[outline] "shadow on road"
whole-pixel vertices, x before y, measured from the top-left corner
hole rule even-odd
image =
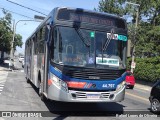
[[[45,102],[45,103],[51,113],[56,114],[62,116],[115,116],[121,114],[123,114],[123,108],[124,106],[120,104],[116,103],[74,103],[58,102],[52,101],[49,101]]]

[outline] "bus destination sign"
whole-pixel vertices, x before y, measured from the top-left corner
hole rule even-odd
[[[118,28],[122,28],[125,29],[125,24],[124,20],[117,17],[117,18],[110,15],[104,14],[95,13],[89,12],[85,12],[82,10],[80,11],[76,10],[64,9],[60,9],[57,15],[57,20],[64,21],[79,22],[81,22],[95,24],[109,26],[114,26]]]
[[[70,13],[70,20],[74,21],[83,22],[91,23],[95,24],[99,24],[113,26],[113,21],[109,19],[101,18],[100,18],[93,16],[89,15],[91,16],[87,15],[79,14]]]

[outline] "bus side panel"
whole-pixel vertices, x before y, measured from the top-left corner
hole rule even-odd
[[[32,75],[33,73],[33,77],[34,85],[37,87],[39,87],[38,82],[38,75],[37,62],[37,55],[34,55],[33,60],[34,58],[33,64],[34,62],[33,67],[33,72]]]
[[[40,80],[43,84],[44,81],[43,79],[44,77],[44,53],[43,55],[42,53],[38,55],[37,58],[37,71],[38,69],[37,75],[37,79],[39,83]],[[42,85],[42,87],[43,87],[43,86]],[[43,88],[42,89],[43,91]]]
[[[31,43],[29,39],[28,48],[28,52],[26,53],[28,53],[26,58],[27,60],[27,74],[26,74],[28,79],[32,80],[31,79]]]

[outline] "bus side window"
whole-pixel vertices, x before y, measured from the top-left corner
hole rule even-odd
[[[57,30],[58,29],[54,28],[52,33],[53,33],[52,37],[54,41],[53,44],[54,44],[52,50],[53,48],[53,57],[54,61],[59,62],[57,61],[58,59],[58,43],[57,36],[58,32],[57,34]]]
[[[36,53],[36,48],[37,48],[36,44],[37,44],[36,40],[36,36],[34,36],[33,39],[34,45],[33,43],[34,47],[34,56]]]
[[[40,41],[40,31],[38,31],[37,34],[37,41]]]
[[[44,45],[44,40],[41,40],[39,43],[39,48],[38,46],[39,50],[39,53],[44,53],[44,47],[45,43]]]
[[[54,41],[53,36],[54,38],[53,34],[54,36],[53,29],[54,28],[51,28],[49,33],[48,32],[46,29],[46,33],[45,38],[46,40],[48,38],[49,40],[49,47],[50,51],[49,49],[50,58],[53,58],[54,45]],[[48,33],[49,34],[49,39],[48,37]],[[47,26],[46,28],[47,29]]]
[[[45,38],[46,34],[45,36],[46,27],[45,25],[42,29],[42,33],[41,31],[42,36],[42,40],[43,40],[47,39]]]
[[[34,39],[35,37],[34,42],[34,54],[37,55],[38,51],[38,45],[37,38],[37,34],[35,34],[35,35]]]

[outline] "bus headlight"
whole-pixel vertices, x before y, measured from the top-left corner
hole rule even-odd
[[[117,91],[123,88],[125,85],[126,84],[124,80],[123,82],[122,82],[118,85],[117,86],[116,91]]]
[[[50,78],[56,85],[60,86],[60,79],[54,75],[55,74],[50,73]]]
[[[61,88],[65,90],[66,91],[68,91],[68,88],[67,83],[61,80]]]
[[[53,81],[55,84],[56,85],[60,88],[66,91],[68,91],[68,87],[66,82],[60,79],[54,75],[55,74],[50,73],[50,79],[53,80]]]

